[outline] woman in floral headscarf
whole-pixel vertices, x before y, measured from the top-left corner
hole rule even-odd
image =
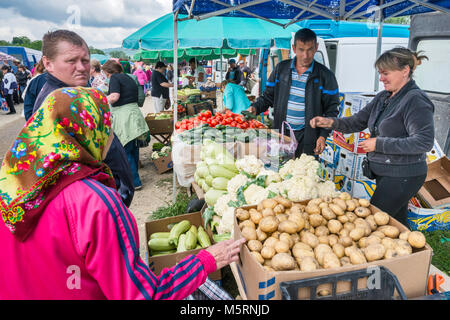
[[[59,89],[50,94],[43,104],[25,125],[4,158],[0,172],[0,209],[4,223],[0,223],[0,299],[182,299],[189,295],[205,281],[208,274],[237,259],[240,242],[223,242],[184,259],[175,267],[163,271],[157,278],[139,258],[139,238],[136,221],[117,193],[111,172],[103,162],[113,137],[107,97],[95,89],[77,87]]]

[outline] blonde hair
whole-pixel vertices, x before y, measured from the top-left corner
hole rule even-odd
[[[95,59],[92,59],[90,62],[91,67],[94,68],[95,72],[101,72],[101,65],[99,61]]]
[[[421,55],[422,51],[414,52],[406,48],[402,47],[397,47],[383,53],[383,54],[379,56],[375,63],[375,67],[382,70],[403,70],[408,65],[410,69],[409,76],[411,77],[414,71],[418,65],[420,65],[422,60],[427,59],[428,61],[428,57],[424,55]]]

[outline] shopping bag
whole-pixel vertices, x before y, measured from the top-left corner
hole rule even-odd
[[[9,110],[8,106],[6,102],[6,99],[2,97],[0,97],[0,110],[4,112],[9,112]]]

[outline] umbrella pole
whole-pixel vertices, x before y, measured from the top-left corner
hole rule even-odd
[[[378,20],[379,18],[378,25],[377,45],[376,48],[376,59],[380,56],[381,52],[382,40],[383,20],[384,19],[383,14],[383,10],[379,10],[378,15]],[[375,70],[374,90],[376,93],[379,89],[379,75],[377,70]],[[385,0],[381,0],[379,5],[383,5],[384,1]]]
[[[174,60],[174,78],[173,76],[174,82],[174,99],[175,105],[173,106],[174,122],[174,134],[176,134],[175,127],[175,125],[177,121],[177,103],[178,75],[178,54],[177,50],[178,46],[178,24],[177,26],[178,11],[174,13],[174,40],[173,44]],[[176,182],[176,173],[174,169],[173,172],[173,203],[175,204],[177,196],[176,189],[177,191]]]
[[[222,84],[223,80],[223,72],[222,68],[223,70],[222,66],[223,62],[221,61],[223,61],[222,48],[220,48],[220,80]]]

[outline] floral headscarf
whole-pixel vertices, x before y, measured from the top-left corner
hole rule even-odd
[[[34,228],[49,201],[53,198],[64,188],[75,181],[91,176],[95,176],[106,185],[115,187],[111,171],[102,161],[102,153],[107,143],[111,130],[111,121],[108,101],[105,95],[99,90],[88,88],[77,87],[59,89],[52,92],[25,125],[4,158],[0,171],[0,209],[4,223],[8,228],[20,241],[24,241]]]

